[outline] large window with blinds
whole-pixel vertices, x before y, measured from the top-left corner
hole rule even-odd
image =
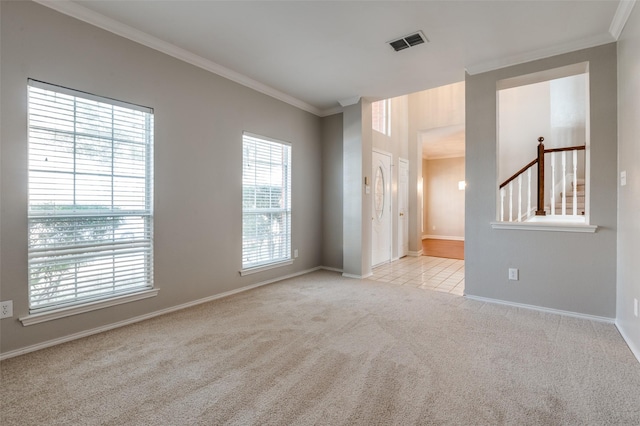
[[[28,87],[28,254],[29,296],[31,313],[37,313],[133,293],[153,287],[153,218],[152,214],[153,140],[153,111],[148,108],[117,101],[29,79]]]
[[[291,257],[291,148],[289,144],[255,135],[243,133],[243,165],[242,184],[243,188],[242,249],[242,268],[245,272],[290,261]]]

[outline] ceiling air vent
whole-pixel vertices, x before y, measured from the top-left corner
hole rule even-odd
[[[421,44],[429,41],[424,34],[420,31],[417,32],[389,42],[392,48],[396,51],[398,51]]]

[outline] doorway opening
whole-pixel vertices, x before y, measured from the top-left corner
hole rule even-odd
[[[464,291],[464,223],[465,171],[465,139],[464,82],[372,103],[373,124],[371,184],[372,206],[372,252],[373,280],[447,292],[462,295]],[[388,154],[390,159],[390,181],[383,182],[379,176],[384,176],[385,166],[381,167],[380,154]],[[391,219],[391,241],[386,240],[388,225],[382,220],[389,211]],[[386,205],[383,190],[390,183],[391,201]]]
[[[419,130],[419,141],[422,152],[422,176],[423,186],[422,239],[423,255],[435,257],[464,260],[465,192],[466,188],[465,173],[465,143],[464,82],[426,91],[423,96],[428,99],[431,110],[426,112],[432,115],[441,112],[433,118],[425,118]]]

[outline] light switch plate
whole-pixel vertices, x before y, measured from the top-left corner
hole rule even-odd
[[[620,176],[620,185],[622,186],[626,186],[627,182],[627,180],[626,171],[621,171]]]

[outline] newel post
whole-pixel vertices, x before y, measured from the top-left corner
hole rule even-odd
[[[544,142],[544,137],[539,137],[538,140],[539,143],[538,148],[538,179],[537,192],[538,198],[536,215],[542,216],[546,215],[544,208],[544,152],[545,150],[543,140]]]

